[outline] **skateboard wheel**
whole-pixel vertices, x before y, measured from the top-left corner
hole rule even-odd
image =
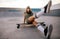
[[[17,24],[17,28],[19,29],[20,28],[20,24]]]

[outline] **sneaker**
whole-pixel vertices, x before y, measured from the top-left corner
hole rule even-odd
[[[44,31],[45,37],[48,39],[50,39],[52,33],[53,27],[51,24],[50,26],[46,27],[46,29]]]
[[[48,28],[47,26],[44,30],[44,34],[46,38],[48,32]]]
[[[49,13],[50,12],[50,8],[52,4],[52,1],[50,0],[46,6],[43,8],[45,9],[44,13]]]

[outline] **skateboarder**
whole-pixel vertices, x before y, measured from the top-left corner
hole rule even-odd
[[[29,6],[26,8],[26,12],[24,12],[24,22],[25,24],[25,20],[28,24],[32,24],[36,26],[38,30],[42,32],[43,34],[44,32],[44,36],[45,35],[47,39],[49,39],[52,31],[52,26],[48,26],[45,28],[42,27],[42,25],[37,23],[38,22],[34,20],[40,17],[40,16],[46,13],[49,13],[52,2],[51,0],[50,0],[47,5],[43,8],[42,8],[40,12],[39,12],[34,15],[33,14]]]

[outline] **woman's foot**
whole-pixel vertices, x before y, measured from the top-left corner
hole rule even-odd
[[[47,39],[50,39],[53,28],[53,26],[51,24],[50,26],[46,27],[44,31],[44,34]]]
[[[46,6],[44,8],[44,13],[49,13],[50,12],[50,8],[52,4],[52,1],[50,0]]]

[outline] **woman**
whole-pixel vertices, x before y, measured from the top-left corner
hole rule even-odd
[[[51,5],[51,0],[50,0],[47,5],[43,8],[42,8],[40,12],[36,13],[36,15],[34,16],[29,6],[26,8],[26,12],[24,14],[24,22],[25,24],[25,20],[28,24],[32,24],[36,26],[38,30],[40,30],[43,34],[44,32],[44,34],[47,38],[48,39],[49,39],[52,31],[52,26],[48,26],[45,28],[42,27],[42,25],[37,23],[37,21],[35,21],[35,19],[40,17],[42,14],[49,13]]]
[[[33,16],[33,14],[29,6],[25,9],[27,10],[24,12],[24,24],[26,22],[28,24],[32,24],[32,21],[34,20],[30,21],[27,19],[32,16]]]

